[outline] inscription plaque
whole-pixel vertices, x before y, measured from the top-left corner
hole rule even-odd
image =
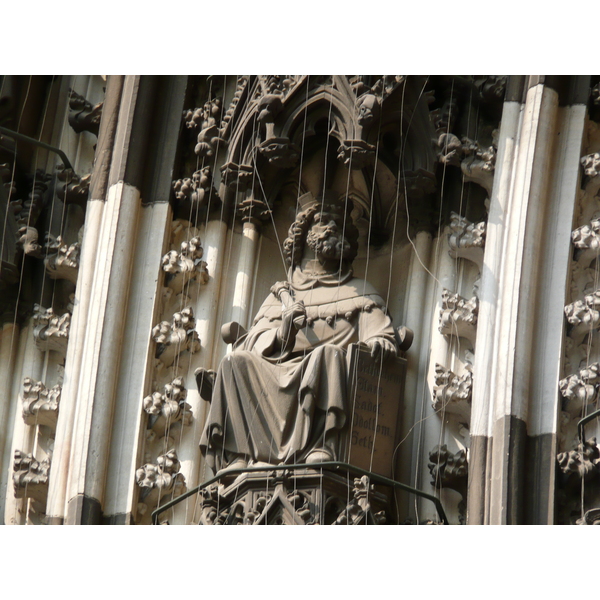
[[[393,455],[398,439],[400,409],[403,399],[403,393],[407,359],[397,357],[383,362],[372,359],[369,350],[364,345],[354,344],[348,348],[349,397],[349,419],[346,442],[344,446],[347,450],[347,462],[356,466],[387,477],[393,477]]]

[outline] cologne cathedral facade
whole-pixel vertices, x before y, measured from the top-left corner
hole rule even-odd
[[[4,524],[591,524],[600,522],[599,388],[600,384],[600,77],[579,76],[5,76],[0,79],[0,511]]]

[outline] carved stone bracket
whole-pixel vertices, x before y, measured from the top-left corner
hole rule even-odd
[[[91,173],[84,176],[77,175],[72,169],[65,168],[63,164],[57,167],[57,178],[59,182],[56,189],[56,195],[67,204],[77,204],[84,206],[88,198],[91,179]]]
[[[442,295],[442,303],[440,315],[439,328],[441,334],[465,338],[473,344],[475,343],[479,301],[477,297],[467,300],[456,293],[453,293],[445,288]]]
[[[254,178],[254,171],[252,166],[246,165],[240,165],[230,162],[222,166],[221,169],[222,182],[232,191],[237,192],[243,192],[252,187]]]
[[[181,311],[174,314],[172,318],[172,322],[163,321],[154,327],[152,331],[152,338],[157,343],[156,356],[166,367],[171,366],[175,360],[182,352],[187,351],[191,353],[199,352],[201,345],[197,332],[195,330],[195,320],[192,307],[188,306]]]
[[[444,132],[439,137],[437,141],[438,150],[438,157],[441,163],[460,167],[466,181],[472,181],[485,189],[489,197],[491,197],[497,150],[495,146],[481,147],[479,143],[466,137],[459,139],[456,135]]]
[[[23,386],[22,402],[23,408],[23,419],[28,426],[44,425],[55,429],[58,416],[59,405],[62,389],[61,385],[56,385],[51,388],[46,388],[42,382],[35,381],[28,377],[24,379]]]
[[[446,488],[455,490],[462,496],[462,500],[459,504],[459,519],[462,525],[466,522],[466,506],[468,475],[468,466],[466,450],[462,449],[454,454],[448,451],[447,445],[435,446],[429,453],[429,460],[428,467],[432,478],[431,485],[437,489]]]
[[[165,385],[162,393],[156,392],[144,398],[143,403],[144,410],[149,416],[149,427],[161,432],[169,429],[172,424],[179,422],[186,426],[190,424],[193,418],[190,405],[185,401],[187,397],[187,391],[184,385],[183,378],[177,377],[172,382]]]
[[[262,142],[258,148],[259,153],[267,159],[269,163],[275,167],[283,169],[292,168],[296,165],[300,157],[301,150],[297,145],[293,143],[287,138],[272,137]]]
[[[196,280],[201,285],[206,284],[209,279],[209,275],[206,262],[201,260],[203,253],[200,238],[193,236],[190,240],[181,242],[180,251],[172,250],[163,256],[162,261],[162,268],[167,274],[167,285],[175,291],[175,293],[180,293],[185,285]]]
[[[47,272],[52,279],[65,279],[75,284],[77,283],[81,246],[81,237],[82,231],[80,231],[80,237],[79,241],[69,245],[65,243],[61,236],[55,237],[47,234],[46,248],[47,252],[44,262]]]
[[[192,178],[186,178],[173,181],[173,187],[175,199],[178,204],[190,205],[193,211],[200,208],[207,207],[210,200],[211,204],[221,201],[213,184],[213,180],[212,167],[207,166],[193,173]]]
[[[171,493],[175,498],[186,491],[185,476],[179,472],[181,466],[175,450],[171,449],[166,453],[158,457],[155,464],[146,464],[136,470],[136,483],[142,490],[139,498],[147,505],[152,505],[159,501],[161,497]]]
[[[588,195],[595,196],[600,188],[600,152],[596,152],[582,157],[580,161],[586,177],[583,182],[583,186]]]
[[[567,484],[579,481],[582,479],[587,480],[597,477],[599,473],[600,453],[596,443],[596,437],[579,444],[572,450],[566,452],[562,452],[557,455],[557,459],[560,470],[562,472],[563,482]]]
[[[594,363],[582,369],[576,374],[570,375],[559,382],[559,388],[563,398],[563,409],[572,415],[579,415],[584,407],[595,402],[598,395],[598,388],[600,385],[600,363]]]
[[[243,222],[250,222],[258,226],[270,219],[271,215],[271,210],[267,203],[259,199],[250,197],[239,203],[236,208],[236,216]]]
[[[370,164],[374,161],[376,147],[362,140],[346,140],[340,145],[337,159],[354,170],[359,170]]]
[[[482,270],[486,231],[486,222],[484,221],[474,224],[455,212],[452,212],[450,222],[450,232],[448,236],[449,252],[450,256],[454,258],[464,258],[473,262],[477,265],[480,271]]]
[[[570,330],[568,334],[575,342],[581,342],[583,338],[587,334],[600,326],[600,290],[596,290],[591,294],[586,295],[583,300],[578,300],[566,306],[564,310],[568,322],[571,326]]]
[[[369,500],[369,494],[374,491],[374,486],[371,484],[368,476],[364,475],[360,478],[354,478],[353,497],[332,525],[349,525],[372,524],[376,525],[385,524],[386,518],[384,510],[373,514]]]
[[[44,505],[47,497],[50,466],[50,460],[46,459],[39,461],[34,458],[32,454],[27,454],[19,450],[15,450],[13,468],[13,481],[15,498],[30,498],[36,501]]]
[[[468,423],[470,419],[472,392],[472,384],[473,378],[471,365],[467,365],[464,373],[460,376],[458,376],[450,370],[436,363],[435,374],[435,382],[433,390],[433,408],[437,411],[444,411],[458,416]]]
[[[58,352],[60,355],[65,356],[68,342],[71,315],[68,311],[59,316],[54,314],[53,308],[46,309],[34,303],[33,320],[34,329],[33,334],[35,343],[40,351],[52,350]]]
[[[70,110],[68,119],[70,125],[77,134],[86,131],[92,133],[97,137],[99,132],[99,128],[102,114],[103,102],[93,105],[82,96],[70,89],[69,104]]]

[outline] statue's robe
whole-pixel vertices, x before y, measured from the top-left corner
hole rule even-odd
[[[339,434],[345,424],[347,413],[347,389],[346,348],[353,343],[385,338],[395,345],[394,332],[382,298],[368,282],[354,277],[351,271],[341,278],[331,275],[313,277],[296,268],[289,284],[295,301],[302,301],[306,307],[307,325],[298,332],[293,348],[283,352],[277,349],[276,336],[282,321],[282,304],[272,293],[263,303],[249,332],[237,342],[234,350],[224,358],[217,372],[209,414],[200,445],[209,467],[219,471],[235,455],[243,455],[252,461],[273,464],[303,462],[310,450],[326,448],[336,458]]]

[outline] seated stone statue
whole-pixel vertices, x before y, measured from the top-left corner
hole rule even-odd
[[[354,277],[350,266],[357,253],[358,232],[343,205],[315,203],[299,213],[284,244],[284,251],[290,268],[287,282],[275,284],[259,311],[250,330],[237,341],[232,352],[222,359],[214,381],[210,410],[200,445],[209,467],[216,471],[262,464],[276,464],[300,462],[315,463],[337,459],[339,455],[339,439],[348,415],[346,349],[351,343],[364,342],[370,349],[374,359],[383,359],[396,355],[397,349],[393,327],[382,298],[368,282]]]

